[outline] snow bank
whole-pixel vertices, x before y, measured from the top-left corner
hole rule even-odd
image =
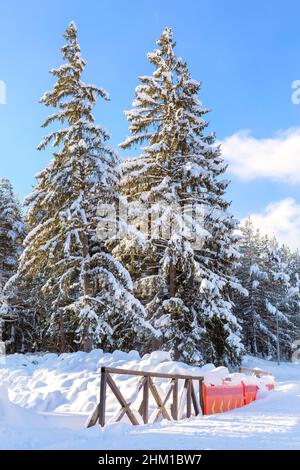
[[[99,374],[101,366],[107,366],[145,370],[172,371],[203,375],[219,376],[213,364],[208,364],[202,368],[189,367],[184,364],[171,361],[168,355],[159,352],[140,358],[136,351],[126,354],[118,351],[113,354],[106,354],[98,350],[89,354],[81,353],[61,355],[47,354],[43,356],[31,355],[21,355],[7,356],[5,364],[0,364],[0,449],[193,449],[205,448],[214,449],[298,449],[300,442],[300,368],[298,364],[285,363],[279,367],[274,363],[246,356],[243,365],[247,367],[256,367],[273,372],[276,378],[276,391],[272,393],[263,392],[264,398],[248,406],[221,414],[196,418],[177,422],[163,422],[152,425],[136,427],[123,423],[111,425],[101,431],[98,426],[85,430],[84,425],[90,410],[84,411],[96,402],[99,395]],[[133,392],[136,379],[119,376],[116,381],[128,395]],[[232,383],[238,383],[244,376],[236,373],[229,375]]]
[[[168,352],[158,351],[145,355],[141,358],[136,350],[129,353],[117,351],[111,354],[105,353],[100,349],[87,353],[81,352],[59,355],[55,354],[33,355],[24,355],[18,354],[7,356],[4,363],[0,368],[0,383],[5,384],[9,391],[9,398],[14,404],[40,412],[75,413],[89,414],[94,408],[99,398],[100,370],[103,366],[109,367],[174,374],[185,374],[200,376],[204,376],[206,383],[219,384],[229,375],[228,369],[223,367],[216,368],[211,364],[207,364],[203,368],[188,366],[184,363],[172,361]],[[127,399],[132,399],[136,390],[136,378],[125,376],[115,376],[116,383],[122,388],[122,392]],[[117,405],[108,401],[108,413],[113,413]]]
[[[145,355],[141,358],[136,350],[126,353],[118,350],[111,354],[106,353],[99,349],[88,353],[81,352],[64,354],[24,355],[18,354],[7,356],[4,364],[0,365],[0,384],[5,385],[8,391],[9,398],[13,405],[38,412],[57,413],[75,413],[87,416],[92,412],[99,399],[100,375],[101,366],[173,374],[185,374],[197,376],[204,376],[204,382],[208,385],[222,385],[224,380],[228,379],[234,384],[242,382],[254,384],[262,387],[272,379],[263,378],[263,384],[256,377],[246,377],[241,374],[230,374],[226,367],[219,367],[215,368],[213,364],[207,364],[202,367],[193,367],[180,362],[171,361],[169,353],[158,351]],[[114,379],[127,400],[137,400],[136,410],[141,394],[137,396],[137,381],[136,377],[116,375]],[[108,393],[107,410],[108,416],[113,416],[119,407],[112,395]],[[163,395],[168,385],[166,381],[156,379],[156,385]],[[4,387],[1,393],[6,393]]]

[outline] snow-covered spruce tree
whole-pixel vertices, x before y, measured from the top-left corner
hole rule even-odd
[[[268,330],[267,326],[263,321],[262,316],[266,303],[264,287],[264,282],[268,277],[267,273],[262,270],[262,255],[261,236],[259,231],[254,228],[251,219],[248,218],[241,227],[241,236],[239,244],[239,248],[241,255],[237,270],[237,276],[241,283],[248,291],[248,296],[236,294],[235,303],[235,313],[242,323],[243,343],[247,352],[256,355],[262,351],[262,344],[263,338],[267,336]]]
[[[9,307],[5,287],[10,278],[17,272],[18,266],[18,262],[22,249],[22,243],[25,233],[20,204],[13,191],[11,183],[6,179],[0,177],[0,340],[6,342],[7,346],[11,349],[15,340],[16,316]]]
[[[45,323],[43,319],[47,318],[49,312],[45,303],[40,295],[41,283],[41,279],[38,273],[35,277],[23,276],[24,272],[19,271],[9,279],[4,288],[4,302],[2,308],[5,313],[15,319],[13,326],[13,335],[10,348],[10,352],[32,352],[43,349],[43,347],[49,348],[44,341],[44,332],[43,330]]]
[[[289,251],[285,250],[285,256],[288,263],[288,272],[290,279],[290,287],[288,293],[288,305],[290,317],[294,325],[294,331],[293,340],[296,340],[300,338],[300,255],[298,250],[294,252]]]
[[[290,304],[291,280],[289,275],[288,260],[285,256],[285,247],[280,247],[275,237],[272,238],[264,237],[266,247],[263,251],[264,257],[264,264],[268,277],[265,284],[266,308],[265,316],[270,334],[268,339],[267,348],[268,355],[276,358],[278,354],[277,349],[279,345],[279,356],[286,359],[290,358],[291,352],[291,347],[294,337],[294,330],[295,326],[292,320],[290,309]]]
[[[46,306],[47,316],[42,327],[47,329],[51,344],[62,351],[81,348],[87,351],[100,345],[107,349],[121,348],[125,350],[140,346],[147,324],[143,307],[133,296],[130,276],[120,263],[105,249],[104,242],[97,240],[97,227],[99,222],[106,223],[97,212],[99,204],[115,204],[119,196],[115,188],[119,178],[118,159],[115,153],[106,143],[109,137],[105,130],[95,123],[92,110],[98,96],[108,100],[108,94],[102,89],[82,82],[82,74],[86,64],[81,55],[77,39],[77,29],[72,21],[65,33],[66,45],[61,49],[65,64],[49,72],[56,78],[55,86],[40,99],[42,104],[56,108],[42,126],[59,123],[63,126],[47,135],[38,147],[41,151],[51,143],[56,150],[50,163],[37,177],[37,184],[33,192],[27,199],[27,223],[32,228],[25,241],[25,247],[21,260],[19,274],[30,279],[38,277],[42,280],[40,291]]]
[[[115,255],[125,264],[134,279],[136,296],[144,303],[150,320],[163,334],[160,346],[172,352],[173,357],[192,363],[200,363],[207,360],[219,363],[238,363],[242,348],[239,337],[240,329],[232,310],[231,290],[239,287],[232,273],[237,256],[233,231],[237,223],[227,211],[229,205],[223,198],[228,182],[218,178],[226,171],[218,148],[214,146],[214,136],[205,134],[207,123],[204,118],[208,111],[203,107],[198,98],[200,83],[190,78],[186,63],[175,56],[172,29],[166,28],[157,43],[159,48],[148,54],[148,58],[155,69],[153,75],[140,77],[141,84],[136,88],[136,96],[132,110],[126,113],[130,126],[131,135],[121,146],[124,150],[145,142],[142,155],[125,163],[121,189],[129,203],[129,217],[133,217],[137,227],[146,226],[148,235],[145,241],[132,237],[120,243],[114,250]],[[202,217],[194,216],[200,206]],[[193,242],[200,239],[200,245]]]
[[[288,358],[291,352],[291,347],[295,334],[296,321],[297,317],[296,312],[299,300],[299,292],[297,284],[297,275],[293,277],[289,250],[285,247],[280,247],[275,239],[270,239],[255,229],[250,219],[247,219],[241,228],[240,253],[242,254],[237,272],[237,276],[242,284],[248,291],[248,297],[237,296],[235,300],[236,307],[235,312],[242,322],[243,340],[247,352],[255,355],[277,357],[277,339],[279,335],[279,344],[281,357]],[[277,334],[277,318],[278,322],[278,335]]]
[[[20,204],[13,191],[11,183],[6,179],[0,177],[0,281],[1,285],[4,285],[12,275],[16,273],[18,264],[18,260],[22,250],[22,243],[25,231],[22,217]]]

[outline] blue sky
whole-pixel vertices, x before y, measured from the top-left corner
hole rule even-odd
[[[49,161],[49,152],[40,153],[34,150],[45,132],[39,126],[49,111],[37,102],[39,97],[53,85],[53,79],[48,73],[48,69],[61,63],[59,48],[64,44],[62,34],[71,19],[76,21],[83,56],[88,62],[84,78],[107,89],[111,97],[111,102],[97,104],[96,113],[97,121],[105,126],[112,135],[111,143],[115,146],[127,136],[127,123],[122,110],[130,108],[138,75],[151,73],[152,69],[145,55],[155,47],[155,42],[165,25],[173,28],[177,45],[177,53],[188,61],[193,78],[203,81],[201,99],[205,105],[213,109],[209,116],[211,130],[215,131],[219,140],[227,142],[225,154],[231,163],[229,177],[232,181],[228,195],[233,202],[232,208],[237,217],[242,218],[251,213],[255,213],[259,224],[278,224],[278,213],[274,215],[274,205],[287,200],[291,203],[280,207],[281,214],[290,209],[286,227],[293,223],[293,229],[300,231],[300,221],[295,228],[294,219],[300,220],[300,167],[297,157],[300,146],[300,107],[291,102],[291,82],[300,78],[299,3],[295,0],[246,0],[242,2],[235,0],[98,0],[28,0],[24,2],[12,0],[0,2],[0,80],[5,81],[7,89],[7,104],[0,106],[0,175],[10,178],[21,199],[30,191],[34,181],[33,175]],[[239,132],[243,129],[251,130],[252,139]],[[276,160],[272,161],[274,148],[279,148]],[[295,132],[285,133],[295,127]],[[295,177],[298,165],[299,177]]]

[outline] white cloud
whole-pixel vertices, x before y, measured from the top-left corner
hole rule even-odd
[[[277,181],[282,181],[292,183],[300,183],[300,128],[292,128],[285,131],[277,132],[273,138],[263,139],[257,139],[252,136],[250,131],[244,130],[234,134],[221,141],[223,157],[229,162],[229,168],[230,172],[243,180],[251,180],[257,178],[268,178]]]
[[[294,249],[300,248],[300,204],[297,204],[293,198],[287,198],[282,200],[269,203],[261,213],[257,213],[251,214],[251,218],[255,227],[260,228],[262,232],[271,236],[275,235],[279,242],[283,243]]]

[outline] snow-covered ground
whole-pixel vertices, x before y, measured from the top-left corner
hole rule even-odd
[[[141,359],[135,351],[128,354],[117,351],[113,354],[104,354],[99,350],[88,354],[82,353],[60,355],[50,354],[43,356],[14,355],[6,357],[0,364],[0,449],[261,449],[300,449],[300,365],[288,363],[278,366],[271,362],[249,357],[244,358],[244,365],[248,367],[259,367],[274,373],[276,380],[276,391],[268,393],[261,391],[259,400],[243,408],[222,414],[188,419],[177,422],[165,422],[135,427],[125,423],[112,424],[103,429],[97,427],[85,429],[84,425],[88,416],[96,404],[99,394],[99,370],[102,365],[140,370],[182,373],[188,369],[191,374],[204,375],[216,383],[225,370],[215,370],[211,364],[201,369],[170,361],[165,353],[156,352]],[[119,376],[116,381],[122,385],[122,391],[127,398],[132,396],[135,389],[136,379]],[[112,415],[116,410],[115,402],[108,398],[108,414]]]

